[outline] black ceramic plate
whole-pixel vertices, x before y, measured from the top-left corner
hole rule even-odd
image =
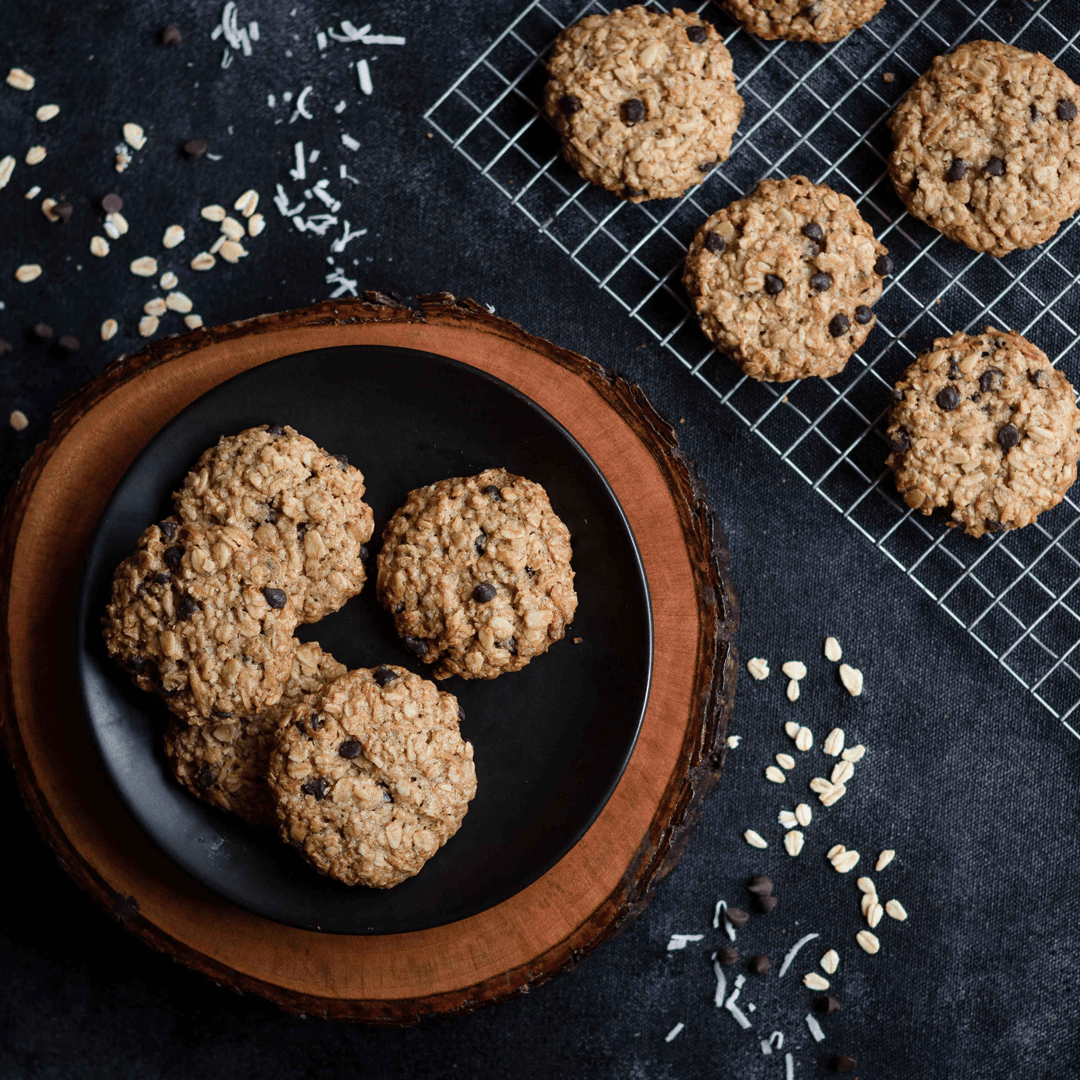
[[[302,928],[353,934],[407,932],[467,918],[511,897],[547,871],[580,839],[608,800],[634,747],[648,695],[652,657],[651,618],[646,581],[631,530],[609,486],[583,449],[552,417],[509,385],[453,360],[412,350],[374,346],[325,349],[282,358],[235,377],[202,397],[166,425],[134,462],[110,499],[91,545],[82,586],[78,659],[88,718],[105,766],[132,814],[166,854],[204,885],[259,915]],[[466,715],[462,733],[474,744],[479,789],[459,832],[416,877],[391,890],[350,889],[318,874],[269,830],[260,830],[194,799],[173,780],[160,748],[160,733],[168,714],[162,702],[137,690],[105,654],[99,626],[115,565],[133,549],[141,530],[170,511],[169,496],[202,451],[224,434],[264,423],[286,423],[363,469],[375,518],[371,570],[384,525],[410,489],[500,465],[543,484],[572,535],[579,608],[569,635],[520,672],[489,681],[447,680],[440,685],[458,696]],[[428,669],[402,646],[369,581],[361,595],[318,624],[300,628],[299,637],[317,640],[350,668],[396,662],[426,675]]]

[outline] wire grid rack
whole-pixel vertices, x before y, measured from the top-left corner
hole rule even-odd
[[[998,260],[953,243],[905,212],[886,174],[891,141],[885,118],[932,59],[964,40],[998,39],[1044,53],[1068,71],[1080,72],[1080,4],[1003,0],[973,4],[960,0],[892,0],[871,22],[837,44],[767,43],[745,32],[712,2],[694,8],[718,28],[731,52],[745,109],[729,160],[681,199],[630,205],[580,179],[560,158],[558,137],[540,114],[545,56],[557,32],[586,15],[610,10],[599,2],[533,0],[427,111],[424,117],[544,234],[821,496],[984,647],[1044,706],[1080,739],[1080,508],[1075,494],[1027,528],[976,540],[910,510],[897,495],[885,462],[884,422],[896,377],[933,338],[990,324],[1019,330],[1080,382],[1080,298],[1073,295],[1080,273],[1079,214],[1042,246]],[[870,338],[838,377],[778,385],[747,379],[701,335],[679,281],[686,250],[697,227],[710,213],[752,190],[761,177],[801,174],[851,196],[895,260]]]

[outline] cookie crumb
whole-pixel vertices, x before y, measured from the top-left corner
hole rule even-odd
[[[884,72],[882,75],[882,80],[886,83],[891,83],[895,82],[896,77],[894,72]]]

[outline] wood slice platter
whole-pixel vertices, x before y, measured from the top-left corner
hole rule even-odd
[[[724,536],[672,430],[638,388],[583,357],[536,338],[471,301],[444,294],[422,297],[417,310],[370,292],[359,300],[330,302],[165,340],[114,364],[59,406],[48,439],[38,447],[7,499],[0,535],[0,573],[9,586],[0,598],[0,703],[4,740],[24,798],[44,837],[73,878],[145,941],[223,985],[260,994],[295,1013],[390,1024],[410,1023],[425,1015],[461,1013],[526,991],[572,965],[635,918],[677,861],[722,766],[737,672],[732,636],[739,619]],[[231,376],[276,358],[312,349],[353,344],[401,346],[444,355],[495,375],[530,397],[570,430],[604,473],[633,528],[649,583],[656,637],[652,691],[637,746],[615,792],[584,838],[549,872],[514,897],[469,919],[422,932],[377,936],[337,936],[287,928],[240,909],[201,887],[165,858],[128,815],[95,756],[79,700],[69,639],[84,556],[100,514],[115,485],[146,442],[183,407]]]

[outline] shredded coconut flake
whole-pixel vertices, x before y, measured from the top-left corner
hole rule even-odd
[[[355,151],[359,149],[361,144],[353,137],[347,133],[341,133],[341,141],[344,146],[350,150]]]
[[[825,1034],[819,1023],[812,1013],[805,1016],[805,1021],[812,1036],[816,1042],[820,1042],[824,1040]]]
[[[685,1027],[684,1023],[679,1022],[668,1033],[665,1038],[665,1042],[669,1043],[675,1039],[682,1031]]]
[[[373,92],[373,86],[371,78],[369,66],[367,60],[358,60],[356,66],[357,74],[360,90],[366,95],[371,95]]]
[[[704,935],[700,934],[676,934],[671,935],[670,939],[667,946],[667,951],[670,952],[685,949],[688,943],[694,942],[702,940]]]
[[[798,953],[806,944],[820,936],[818,933],[811,933],[806,935],[794,944],[785,957],[778,974],[778,978],[782,978],[787,971],[795,957]]]

